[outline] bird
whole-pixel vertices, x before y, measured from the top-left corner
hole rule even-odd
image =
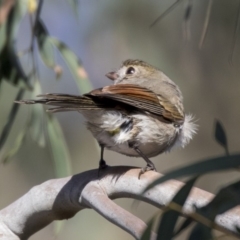
[[[27,100],[21,100],[16,102],[22,104],[43,104],[51,106],[47,111],[52,113],[70,111],[75,111],[79,112],[85,117],[87,127],[98,142],[101,149],[99,165],[99,170],[108,167],[104,158],[104,148],[131,157],[140,157],[144,159],[146,163],[145,167],[141,168],[141,174],[149,170],[157,171],[155,165],[149,158],[154,157],[164,152],[168,152],[174,148],[179,147],[184,148],[189,142],[197,131],[197,127],[191,114],[185,114],[183,103],[183,96],[178,86],[160,70],[144,61],[136,59],[129,59],[124,61],[118,70],[107,73],[105,76],[112,80],[113,84],[93,90],[83,95],[76,95],[53,93],[38,95],[41,99]]]

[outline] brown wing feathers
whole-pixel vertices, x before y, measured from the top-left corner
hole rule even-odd
[[[157,95],[151,91],[147,89],[137,85],[129,84],[120,84],[118,85],[113,85],[107,86],[101,89],[96,89],[91,92],[86,96],[95,96],[107,98],[115,100],[135,107],[163,117],[173,122],[181,123],[184,119],[184,115],[178,111],[177,107],[165,98],[163,96]]]

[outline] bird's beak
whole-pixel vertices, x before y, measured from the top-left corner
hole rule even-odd
[[[109,78],[109,79],[114,81],[115,80],[120,76],[115,72],[110,72],[105,75],[105,76]]]

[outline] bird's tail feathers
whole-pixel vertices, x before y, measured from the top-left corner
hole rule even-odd
[[[64,94],[55,94],[49,93],[51,94],[44,94],[36,96],[41,98],[42,99],[26,100],[15,101],[15,103],[22,104],[42,104],[46,105],[55,106],[49,109],[46,111],[51,112],[56,112],[71,111],[88,110],[92,110],[99,109],[103,107],[101,103],[96,103],[94,100],[89,97],[85,96],[80,96]]]

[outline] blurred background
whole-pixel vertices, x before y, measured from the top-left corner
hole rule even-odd
[[[206,16],[209,1],[205,0],[191,1],[181,1],[172,11],[151,27],[150,26],[162,13],[175,2],[168,0],[155,1],[101,0],[79,1],[78,17],[67,2],[62,0],[49,0],[44,2],[41,16],[51,35],[66,43],[73,52],[80,58],[94,89],[112,83],[104,76],[107,72],[117,69],[123,61],[130,58],[143,60],[159,68],[178,84],[183,93],[186,112],[194,115],[199,128],[198,133],[187,147],[153,158],[154,163],[159,171],[163,173],[171,169],[208,158],[224,154],[223,150],[214,139],[214,123],[217,118],[224,126],[227,134],[230,153],[239,152],[240,128],[240,115],[239,111],[240,95],[240,51],[238,22],[239,0],[228,1],[224,0],[213,1],[209,23],[203,43],[199,46]],[[51,152],[48,147],[41,148],[27,135],[21,150],[6,164],[0,166],[0,208],[3,208],[24,194],[33,186],[55,177],[55,172]],[[35,240],[46,239],[67,239],[71,240],[82,239],[121,239],[130,240],[132,237],[100,216],[92,210],[84,210],[71,219],[66,221],[59,235],[55,238],[52,224],[35,234],[31,239]],[[85,127],[84,120],[81,115],[73,112],[56,114],[62,128],[70,153],[73,174],[96,168],[99,160],[99,150],[95,141]],[[58,62],[64,70],[61,79],[56,81],[54,72],[43,64],[40,58],[36,58],[39,68],[42,93],[53,92],[79,94],[77,87],[66,65],[59,54],[56,55]],[[204,175],[196,185],[208,191],[215,192],[222,186],[233,181],[239,175],[233,172]],[[2,82],[0,93],[0,130],[3,128],[18,89],[6,82]],[[136,208],[132,208],[132,199],[118,199],[117,203],[146,221],[156,212],[156,208],[143,203]],[[144,163],[142,159],[126,157],[110,151],[105,151],[105,159],[109,165],[129,165],[143,167]],[[23,126],[31,106],[21,106],[5,148],[11,148],[16,135]],[[19,31],[17,45],[19,51],[26,49],[30,43],[29,19],[24,17]],[[22,58],[22,65],[26,70],[31,63],[31,58]],[[191,5],[190,17],[185,22],[186,10]],[[30,94],[26,93],[24,98],[28,98]]]

